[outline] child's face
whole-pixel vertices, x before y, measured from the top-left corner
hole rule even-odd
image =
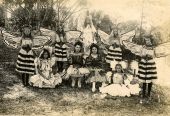
[[[28,35],[32,32],[31,31],[29,28],[24,28],[24,34]]]
[[[59,26],[59,31],[62,31],[62,26]]]
[[[146,45],[147,46],[151,46],[152,45],[151,42],[150,38],[144,37]]]
[[[119,73],[121,73],[122,67],[118,65],[118,66],[115,67],[115,70]]]
[[[76,45],[75,48],[75,52],[80,52],[81,50],[81,46],[80,45]]]
[[[92,48],[92,53],[95,54],[97,54],[97,48],[95,47]]]
[[[113,29],[113,35],[117,35],[118,33],[119,32],[115,29]]]
[[[48,57],[48,53],[46,52],[44,52],[44,59],[47,59]]]
[[[60,36],[60,41],[63,42],[64,40],[63,36]]]

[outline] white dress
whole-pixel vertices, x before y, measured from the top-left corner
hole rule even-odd
[[[130,96],[130,92],[129,87],[128,89],[124,83],[123,85],[124,79],[123,78],[123,74],[121,73],[115,73],[113,76],[113,84],[103,87],[99,89],[101,93],[106,94],[108,94],[112,96],[121,96],[125,97],[125,96],[129,97]]]
[[[53,75],[52,72],[52,63],[51,59],[45,60],[41,60],[38,58],[35,62],[36,65],[39,66],[39,70],[41,71],[44,76],[44,77],[37,72],[39,71],[36,71],[37,74],[31,77],[29,83],[30,81],[30,84],[36,87],[43,88],[56,88],[54,87],[62,82],[62,80],[59,74]]]
[[[83,41],[85,49],[85,52],[89,52],[89,48],[92,43],[97,43],[96,39],[94,38],[94,34],[96,31],[95,27],[94,26],[92,21],[92,17],[91,16],[87,16],[86,18],[88,21],[87,25],[86,26],[83,30],[82,32],[83,32],[82,38],[83,36]]]
[[[137,77],[133,77],[133,75],[127,75],[127,79],[125,81],[124,79],[125,86],[126,84],[128,88],[129,88],[131,96],[132,95],[139,95],[139,93],[141,90],[141,89],[138,82]],[[132,83],[133,83],[133,84],[132,85]]]

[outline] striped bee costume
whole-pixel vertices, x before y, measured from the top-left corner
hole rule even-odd
[[[112,63],[110,62],[116,60],[117,61],[121,61],[122,59],[122,49],[119,47],[115,47],[115,48],[112,46],[110,46],[108,50],[108,53],[106,57],[106,62],[108,63]]]
[[[152,85],[153,80],[157,79],[157,76],[156,65],[152,57],[145,56],[145,58],[142,58],[140,62],[139,62],[138,77],[140,81],[141,81],[143,85],[142,86],[142,96],[143,98],[147,98],[150,97],[151,89],[152,91],[152,87],[153,83]],[[141,100],[140,102],[142,103],[143,101]]]
[[[68,63],[65,63],[68,61],[67,56],[67,48],[66,44],[62,43],[63,44],[59,43],[56,43],[55,46],[55,55],[58,69],[58,72],[62,72],[64,68],[64,65]]]
[[[34,55],[31,49],[28,53],[26,50],[22,49],[19,51],[18,57],[16,69],[17,72],[22,73],[30,74],[34,74],[35,70],[34,61]]]
[[[55,52],[56,60],[59,61],[67,61],[67,46],[64,44],[61,45],[57,43],[55,45]]]
[[[25,47],[26,44],[29,44],[27,45],[31,44],[32,41],[30,40],[24,39],[26,40],[22,40],[22,44],[24,44],[19,52],[16,66],[16,71],[20,73],[33,74],[34,74],[35,70],[34,61],[35,56],[34,58],[34,54],[31,48],[27,51]]]
[[[26,39],[22,39],[21,42],[22,45],[20,46],[22,46],[19,52],[17,61],[16,66],[16,71],[22,74],[22,78],[24,86],[27,86],[28,84],[29,79],[29,75],[33,75],[35,72],[34,57],[35,59],[34,54],[31,48],[32,40],[29,38],[24,38]]]
[[[143,57],[139,63],[139,67],[138,74],[139,79],[144,83],[150,83],[155,79],[157,79],[157,76],[156,65],[153,59],[154,58],[147,58],[149,59],[144,58]]]

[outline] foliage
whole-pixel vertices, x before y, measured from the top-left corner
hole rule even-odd
[[[55,20],[56,12],[53,8],[49,7],[50,8],[44,8],[40,9],[40,17],[41,21],[40,19],[41,26],[46,27],[50,27],[48,26],[52,27],[50,28],[55,27]]]
[[[0,17],[1,15],[0,20],[0,27],[4,27],[5,23],[5,20],[3,7],[0,7]]]
[[[111,25],[113,24],[109,16],[105,14],[104,15],[102,11],[94,11],[90,14],[92,15],[92,20],[95,27],[95,28],[99,28],[103,31],[109,34],[110,34],[111,30]]]
[[[35,11],[30,9],[31,10],[29,10],[25,8],[19,7],[18,9],[14,10],[13,14],[12,15],[12,23],[13,25],[19,27],[17,28],[21,28],[24,24],[31,24],[33,26],[37,25],[36,24],[37,19],[36,16],[36,12]]]

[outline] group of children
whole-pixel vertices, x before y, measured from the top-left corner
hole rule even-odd
[[[71,86],[75,87],[77,81],[78,84],[78,88],[82,88],[82,80],[85,80],[86,83],[92,83],[92,91],[95,92],[96,90],[96,83],[101,83],[101,87],[99,89],[100,92],[104,94],[109,94],[113,96],[129,96],[133,94],[139,95],[140,90],[139,83],[141,79],[143,84],[142,89],[142,94],[144,99],[150,97],[150,93],[152,85],[152,80],[157,78],[156,74],[156,70],[155,63],[152,57],[146,54],[138,63],[139,64],[138,69],[139,69],[137,78],[135,70],[131,72],[132,68],[126,65],[124,67],[123,63],[125,63],[122,58],[122,51],[119,44],[119,41],[115,39],[111,44],[107,52],[106,56],[101,55],[100,48],[97,44],[92,43],[90,47],[90,52],[87,56],[84,51],[84,47],[82,41],[75,41],[74,48],[72,52],[68,51],[69,47],[65,44],[66,40],[66,35],[64,31],[60,26],[59,30],[56,33],[56,43],[51,46],[45,47],[41,52],[38,57],[35,55],[33,49],[32,51],[33,38],[31,34],[31,30],[29,26],[25,26],[23,30],[23,38],[21,41],[21,48],[18,55],[16,70],[17,72],[21,73],[24,86],[32,85],[33,86],[42,88],[45,87],[49,87],[53,88],[57,85],[62,83],[62,80],[66,80],[71,79]],[[148,92],[146,95],[146,86],[148,86]],[[107,65],[110,68],[106,68]],[[54,45],[54,49],[52,49]]]

